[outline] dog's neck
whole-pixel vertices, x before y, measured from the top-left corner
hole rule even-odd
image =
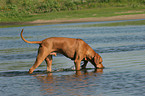
[[[88,51],[87,49],[86,58],[87,58],[91,60],[93,59],[96,54],[96,52],[91,48],[90,47]]]

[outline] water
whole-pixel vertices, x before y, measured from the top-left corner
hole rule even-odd
[[[101,69],[95,70],[91,64],[89,63],[86,70],[76,72],[71,69],[74,67],[73,61],[70,60],[59,54],[56,58],[54,56],[52,68],[53,72],[48,74],[46,71],[46,66],[45,61],[35,70],[33,74],[27,74],[28,70],[33,64],[35,60],[37,53],[37,49],[39,45],[35,44],[28,44],[22,41],[19,35],[22,27],[7,28],[1,28],[0,31],[0,94],[3,96],[65,96],[119,96],[145,96],[145,34],[145,26],[129,26],[107,27],[74,27],[74,25],[87,24],[85,23],[74,23],[72,24],[62,24],[50,25],[34,26],[24,27],[24,37],[28,40],[36,40],[40,41],[48,37],[62,37],[81,38],[86,42],[98,53],[102,56],[105,69]],[[87,23],[89,24],[94,24],[94,22]]]

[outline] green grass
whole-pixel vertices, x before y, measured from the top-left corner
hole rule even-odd
[[[130,14],[138,14],[145,13],[145,11],[141,12],[126,13],[122,13],[116,14],[116,12],[126,12],[132,10],[140,10],[145,9],[145,0],[0,0],[0,23],[5,22],[21,22],[32,21],[40,19],[46,20],[59,19],[70,19],[79,18],[98,17],[104,17],[121,15]]]
[[[28,25],[13,25],[12,23],[16,22],[26,22],[38,20],[69,20],[83,18],[91,18],[108,17],[124,15],[143,14],[145,14],[145,0],[0,0],[0,28],[5,27],[24,26],[30,26]],[[100,24],[94,26],[108,26],[112,25],[115,26],[119,24],[111,23],[113,24],[106,24],[102,25]],[[132,26],[132,23],[126,23],[120,22],[119,25],[122,24],[126,25],[131,24]],[[10,25],[5,25],[7,26],[1,25],[5,23],[10,23],[12,24]],[[144,21],[136,23],[137,24],[144,24]],[[81,2],[84,1],[86,2]]]
[[[109,17],[113,16],[126,15],[139,14],[143,14],[145,13],[145,9],[141,8],[132,8],[124,7],[126,8],[119,7],[113,8],[115,7],[111,7],[107,8],[97,8],[89,9],[79,10],[65,11],[57,12],[47,13],[43,13],[35,15],[29,15],[18,17],[20,18],[14,17],[11,18],[7,17],[0,17],[0,22],[24,22],[38,20],[38,19],[43,20],[60,20],[64,19],[68,20],[73,19],[84,18],[88,18],[89,16],[89,18],[93,17],[97,18],[102,17]],[[131,12],[127,13],[129,12],[127,11],[133,11]]]

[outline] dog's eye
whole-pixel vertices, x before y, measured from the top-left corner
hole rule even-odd
[[[102,62],[99,62],[100,65]]]

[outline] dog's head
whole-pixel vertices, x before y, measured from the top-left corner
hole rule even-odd
[[[101,63],[103,62],[102,57],[98,54],[96,53],[93,59],[94,66],[97,68],[104,68],[103,64]]]

